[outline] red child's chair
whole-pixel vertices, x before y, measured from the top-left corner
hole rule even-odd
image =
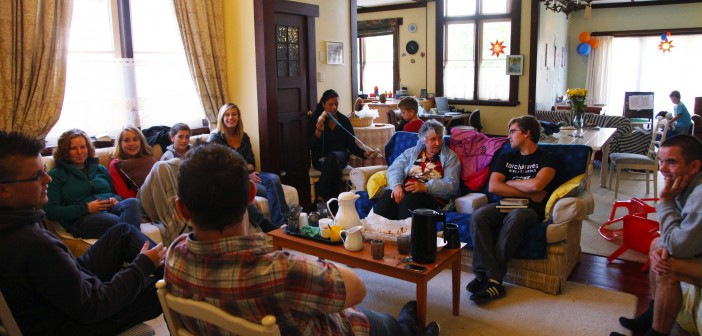
[[[617,208],[624,207],[628,209],[629,215],[636,215],[640,217],[646,218],[649,213],[655,213],[656,208],[646,203],[647,202],[658,201],[658,198],[633,198],[628,201],[618,201],[613,204],[609,220],[602,225],[598,230],[600,234],[604,239],[609,240],[622,236],[623,232],[623,229],[612,229],[608,228],[611,224],[622,221],[623,217],[613,219],[615,215]]]
[[[617,201],[613,205],[609,220],[600,226],[599,231],[600,235],[607,240],[611,240],[617,237],[623,237],[623,242],[621,246],[606,259],[611,262],[629,249],[633,249],[642,253],[648,254],[651,242],[656,238],[660,236],[658,222],[647,218],[648,213],[655,213],[656,209],[645,202],[658,201],[658,198],[633,198],[628,201]],[[630,213],[620,218],[614,219],[615,214],[618,207],[626,207]],[[608,227],[617,222],[623,222],[622,229],[612,229]],[[650,261],[647,260],[641,269],[643,272],[648,268]]]

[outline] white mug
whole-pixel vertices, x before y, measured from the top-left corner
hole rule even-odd
[[[334,220],[330,218],[321,218],[319,221],[319,227],[322,228],[326,228],[334,224]]]

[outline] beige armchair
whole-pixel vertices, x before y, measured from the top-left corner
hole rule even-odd
[[[575,197],[562,197],[554,203],[552,214],[553,224],[548,225],[546,232],[546,259],[512,259],[505,280],[510,283],[540,290],[552,294],[561,293],[565,287],[566,280],[575,266],[579,262],[581,250],[580,243],[581,236],[582,220],[594,212],[594,200],[590,190],[584,190]],[[576,160],[568,161],[568,167],[579,167],[582,173],[589,163],[590,149],[584,146],[579,147],[563,145],[545,145],[556,155],[564,157],[568,154],[579,153]],[[479,193],[471,193],[456,199],[456,211],[460,213],[471,214],[478,208],[488,203],[487,195]],[[350,173],[350,178],[355,190],[366,190],[366,185],[370,176],[376,172],[384,170],[388,166],[372,166],[370,167],[354,168]],[[462,250],[462,270],[468,272],[472,271],[472,250],[466,248]],[[581,185],[585,186],[586,179]]]

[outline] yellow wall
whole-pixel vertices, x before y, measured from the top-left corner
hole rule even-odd
[[[419,95],[419,88],[427,88],[429,92],[435,92],[436,85],[435,81],[436,47],[435,34],[436,30],[435,17],[436,6],[434,2],[429,2],[427,8],[399,10],[362,14],[358,16],[358,20],[403,17],[403,24],[400,34],[400,44],[402,53],[408,40],[415,39],[420,45],[420,51],[426,51],[426,58],[416,57],[417,63],[411,64],[409,56],[401,57],[400,70],[400,75],[403,85],[407,85],[411,95]],[[506,135],[508,130],[507,123],[511,118],[527,114],[528,108],[529,49],[531,20],[531,6],[529,2],[523,0],[520,33],[521,54],[524,55],[524,74],[519,77],[519,87],[518,100],[520,105],[513,107],[489,106],[458,106],[471,110],[476,108],[481,110],[481,119],[484,133],[498,135]],[[406,28],[411,23],[416,23],[419,29],[413,34],[409,33]]]
[[[251,139],[253,150],[258,162],[260,157],[258,111],[256,80],[256,68],[253,1],[259,0],[224,0],[225,40],[228,95],[229,101],[235,103],[240,107],[245,130]],[[317,82],[317,97],[321,96],[322,92],[331,88],[335,89],[340,95],[340,111],[350,111],[352,104],[350,53],[350,6],[348,0],[301,0],[297,2],[319,5],[320,15],[316,20],[316,66],[318,72],[323,72],[326,78],[324,83]],[[327,40],[331,41],[344,42],[344,65],[327,65],[325,57],[320,60],[319,51],[325,51],[325,44]]]
[[[568,78],[568,87],[584,87],[586,82],[586,74],[588,57],[577,54],[577,47],[580,42],[578,36],[581,32],[645,30],[652,29],[661,29],[661,34],[667,29],[680,28],[699,27],[702,10],[702,3],[633,7],[604,9],[593,9],[591,19],[585,20],[580,12],[574,13],[569,30],[569,55]]]

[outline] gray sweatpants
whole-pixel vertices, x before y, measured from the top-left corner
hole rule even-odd
[[[506,273],[508,263],[520,244],[527,229],[532,225],[538,222],[538,215],[534,209],[515,209],[508,213],[502,213],[496,208],[496,204],[489,204],[480,208],[472,214],[470,230],[474,245],[473,252],[473,273],[480,279],[493,279],[502,281]]]

